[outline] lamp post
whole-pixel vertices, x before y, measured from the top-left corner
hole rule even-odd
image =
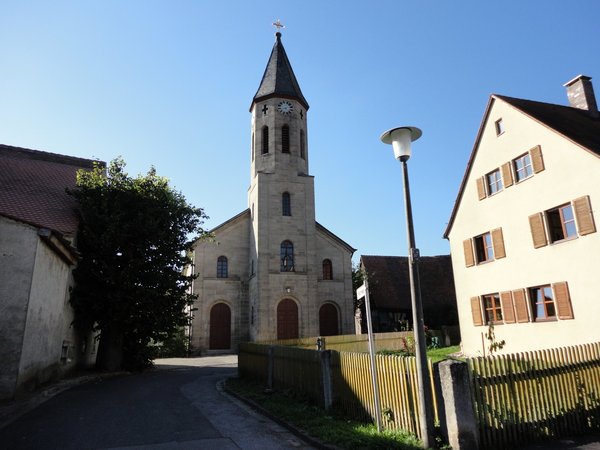
[[[425,448],[429,448],[434,443],[432,434],[433,430],[432,398],[431,381],[429,375],[426,346],[418,267],[419,259],[419,251],[416,247],[415,241],[409,185],[407,162],[411,155],[411,142],[420,138],[422,134],[421,129],[414,127],[397,127],[384,132],[380,138],[383,143],[392,145],[395,158],[401,162],[402,170],[407,231],[410,287],[417,374],[419,409],[419,419],[421,435]]]

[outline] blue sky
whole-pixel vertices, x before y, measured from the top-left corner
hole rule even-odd
[[[161,0],[43,1],[2,0],[0,8],[0,143],[107,161],[122,155],[131,174],[143,173],[153,164],[192,204],[204,208],[210,219],[205,225],[210,229],[245,209],[250,178],[250,102],[257,89],[275,39],[272,22],[279,18],[284,25],[282,40],[304,94],[311,107],[308,113],[310,170],[315,179],[317,220],[357,249],[359,254],[407,255],[400,167],[389,148],[378,140],[382,132],[394,126],[413,125],[423,129],[423,137],[415,143],[409,166],[417,245],[423,255],[448,254],[449,244],[442,238],[489,95],[493,93],[567,105],[563,84],[582,72],[600,82],[599,2],[590,0],[576,2],[541,0],[492,2],[478,1],[226,1]]]

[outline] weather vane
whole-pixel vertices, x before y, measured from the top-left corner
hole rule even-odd
[[[281,32],[280,31],[281,28],[285,28],[286,27],[282,24],[281,23],[279,19],[277,19],[277,21],[272,23],[273,26],[277,28],[277,32]]]

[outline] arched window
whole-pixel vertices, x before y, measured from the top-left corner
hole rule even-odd
[[[262,127],[262,154],[266,154],[269,153],[269,130],[267,126]]]
[[[281,242],[280,251],[280,272],[294,272],[294,257],[293,244],[288,240]]]
[[[300,130],[300,154],[301,158],[305,159],[305,135],[304,130]]]
[[[285,216],[291,216],[291,200],[290,195],[287,191],[282,194],[282,215]]]
[[[226,257],[224,256],[219,256],[217,262],[217,278],[227,278],[228,276],[228,261]]]
[[[255,141],[254,136],[255,138],[254,132],[252,132],[251,143],[251,155],[252,161],[254,161],[255,155]]]
[[[282,126],[281,132],[282,144],[282,153],[290,153],[290,150],[289,127],[287,124]]]
[[[332,268],[332,263],[330,259],[324,259],[322,263],[323,275],[323,280],[331,280],[333,279]]]

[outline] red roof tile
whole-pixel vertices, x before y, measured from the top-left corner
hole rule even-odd
[[[74,199],[65,192],[66,188],[75,188],[76,172],[80,169],[92,169],[95,162],[91,160],[9,146],[0,144],[0,215],[8,217],[37,226],[52,229],[70,236],[76,232],[78,223]]]

